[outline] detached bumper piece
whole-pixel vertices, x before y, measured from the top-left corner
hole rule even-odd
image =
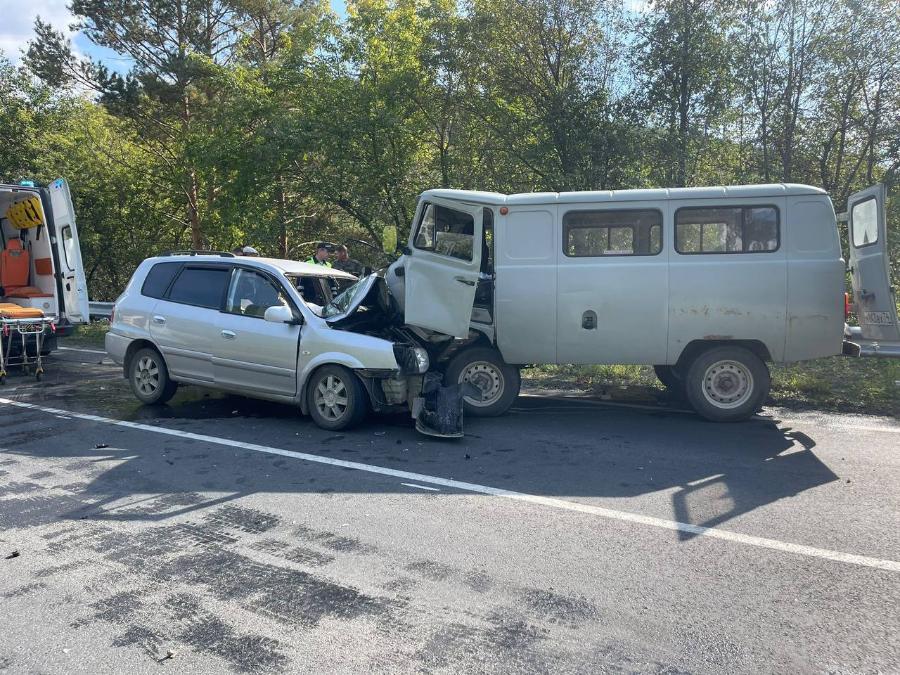
[[[463,404],[464,388],[470,385],[460,385],[442,386],[442,373],[430,372],[425,374],[422,386],[421,396],[418,400],[416,419],[416,430],[426,435],[443,438],[459,438],[463,436]]]

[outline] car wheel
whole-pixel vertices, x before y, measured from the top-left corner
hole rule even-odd
[[[694,359],[689,368],[685,380],[685,387],[688,400],[697,413],[709,420],[719,422],[741,421],[749,418],[759,409],[769,392],[770,378],[768,367],[756,354],[744,347],[713,347],[702,353]]]
[[[474,416],[485,417],[499,416],[507,412],[518,396],[521,383],[519,369],[504,362],[499,352],[491,348],[478,347],[465,350],[451,359],[446,369],[444,381],[446,385],[468,383],[477,388],[481,394],[474,396],[464,396],[464,408],[466,413]]]
[[[307,387],[308,407],[311,416],[316,425],[326,430],[342,430],[358,425],[366,415],[368,404],[368,395],[358,377],[348,369],[340,366],[324,366],[316,371],[311,378]]]
[[[134,394],[142,403],[150,405],[164,403],[171,399],[177,391],[178,384],[170,379],[165,361],[159,352],[150,348],[142,348],[131,359],[129,366],[129,382]]]

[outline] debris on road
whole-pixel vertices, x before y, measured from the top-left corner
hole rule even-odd
[[[109,447],[109,445],[105,443],[98,443],[93,447],[96,449],[104,449]]]
[[[7,560],[16,558],[20,556],[20,552],[17,550],[15,550],[5,557]]]

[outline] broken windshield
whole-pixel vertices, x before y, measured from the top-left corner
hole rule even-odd
[[[365,297],[372,286],[377,275],[372,274],[361,279],[334,298],[330,303],[323,308],[322,315],[326,319],[349,313],[355,310]]]

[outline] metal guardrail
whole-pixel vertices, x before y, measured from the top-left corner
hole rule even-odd
[[[101,302],[89,301],[89,313],[92,318],[104,318],[109,319],[112,313],[114,303],[110,302]]]

